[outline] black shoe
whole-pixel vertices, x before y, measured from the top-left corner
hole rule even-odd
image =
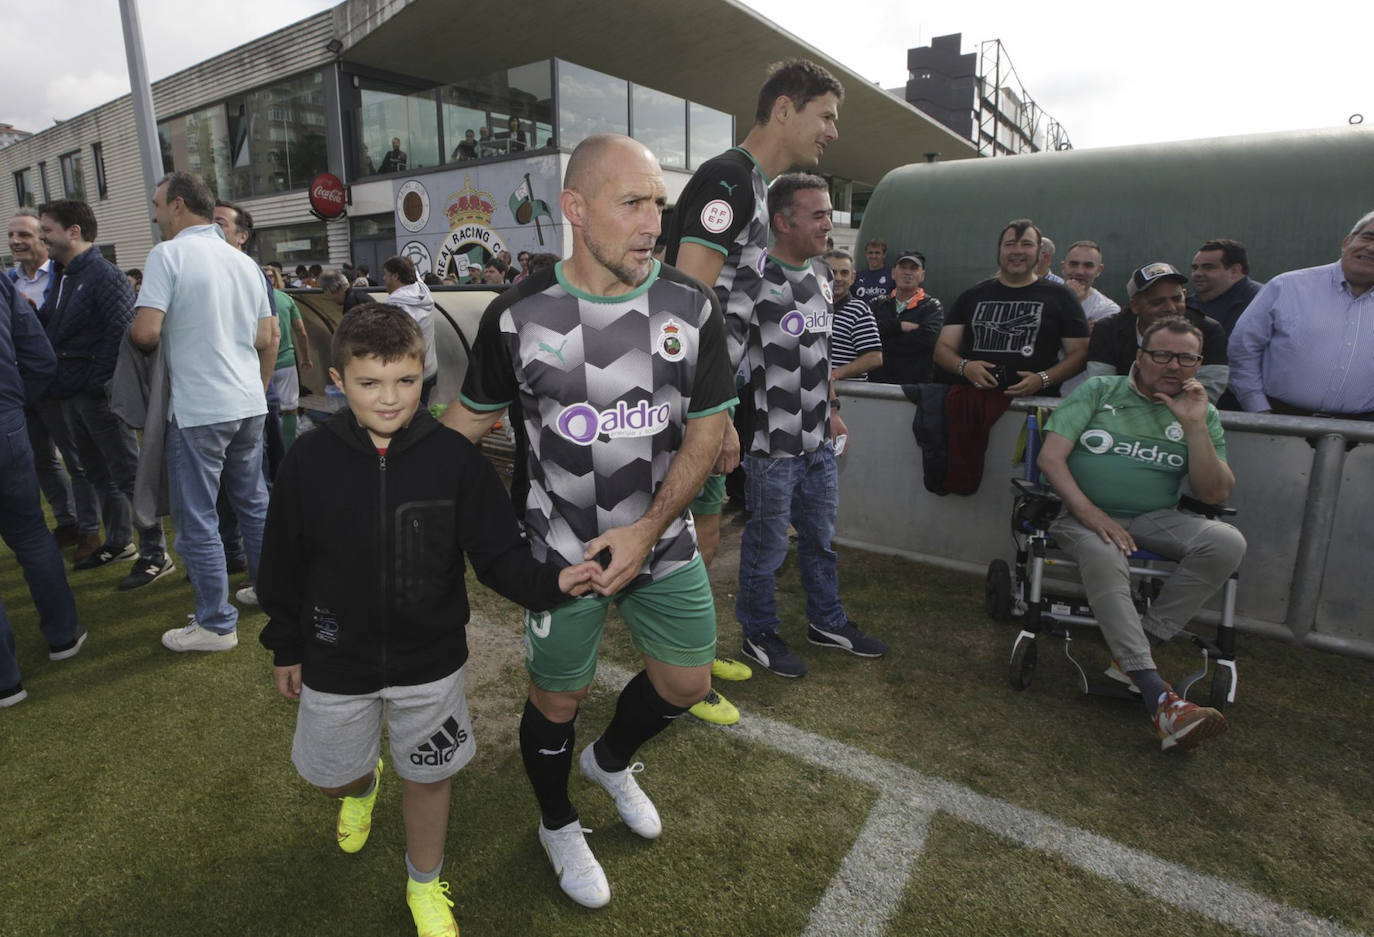
[[[21,682],[8,689],[0,690],[0,708],[4,708],[15,705],[25,700],[28,696],[27,692],[23,687]]]
[[[141,587],[151,583],[175,570],[175,566],[168,556],[160,554],[150,557],[141,557],[135,561],[129,574],[118,585],[118,590],[125,591]]]
[[[858,656],[866,658],[880,658],[887,652],[887,646],[882,642],[865,634],[851,621],[847,619],[841,627],[823,630],[812,624],[808,629],[808,641],[819,646],[840,648]]]
[[[83,630],[75,639],[62,645],[56,646],[50,645],[49,659],[53,661],[60,661],[69,659],[76,656],[80,651],[88,636],[88,632]]]
[[[794,678],[803,676],[807,671],[806,664],[790,650],[786,643],[774,632],[767,632],[756,636],[747,638],[743,642],[742,655],[756,662],[764,668],[780,676]]]
[[[83,558],[74,562],[73,568],[77,570],[87,570],[101,567],[111,562],[136,556],[137,552],[136,547],[130,543],[120,548],[107,545],[102,546]]]
[[[53,534],[59,549],[64,549],[75,545],[80,542],[80,535],[79,528],[74,524],[70,525],[60,525],[53,530]]]

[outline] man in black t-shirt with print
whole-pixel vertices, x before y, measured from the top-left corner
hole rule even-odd
[[[1057,385],[1083,370],[1090,332],[1080,303],[1066,287],[1037,278],[1034,271],[1039,258],[1040,232],[1030,219],[1019,219],[1006,224],[999,237],[997,276],[982,282],[961,294],[954,304],[941,331],[933,357],[937,366],[955,377],[985,391],[1000,387],[1007,396],[1058,395]]]

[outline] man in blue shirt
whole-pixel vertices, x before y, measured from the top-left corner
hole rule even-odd
[[[856,273],[851,293],[855,297],[871,305],[873,301],[890,294],[895,286],[892,273],[886,262],[887,250],[887,243],[882,238],[873,238],[865,246],[866,269]]]
[[[1373,210],[1359,219],[1342,243],[1341,259],[1336,263],[1279,274],[1264,286],[1240,317],[1229,341],[1230,387],[1246,411],[1374,420],[1374,290],[1374,214]]]

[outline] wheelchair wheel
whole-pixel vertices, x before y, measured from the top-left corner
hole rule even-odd
[[[990,563],[987,571],[985,585],[985,598],[987,614],[993,619],[999,621],[1010,621],[1012,608],[1011,599],[1011,572],[1008,562],[997,558]]]
[[[1019,637],[1012,653],[1008,674],[1011,685],[1016,691],[1023,691],[1030,686],[1036,666],[1038,652],[1037,643],[1033,638]]]

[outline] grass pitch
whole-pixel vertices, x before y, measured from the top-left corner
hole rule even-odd
[[[871,662],[807,645],[795,562],[778,577],[785,636],[812,666],[801,681],[768,675],[718,687],[748,715],[758,713],[911,769],[1035,811],[1168,861],[1209,874],[1357,932],[1374,933],[1374,801],[1370,799],[1374,665],[1241,636],[1239,701],[1228,710],[1232,732],[1184,757],[1163,756],[1138,705],[1079,696],[1064,659],[1047,643],[1033,687],[1016,694],[1004,679],[1014,629],[985,619],[980,579],[859,551],[841,550],[841,590],[851,617],[892,646],[887,659]],[[237,650],[214,655],[175,655],[160,647],[159,634],[182,623],[193,602],[181,572],[131,594],[114,590],[127,566],[69,574],[90,640],[77,659],[50,664],[25,586],[11,556],[1,555],[0,584],[31,699],[0,714],[0,935],[413,934],[406,906],[399,787],[384,780],[368,847],[351,857],[332,845],[335,806],[297,778],[288,758],[295,710],[271,688],[269,655],[255,643],[262,615],[246,609]],[[533,833],[537,815],[514,742],[524,689],[519,611],[476,586],[469,684],[479,755],[457,776],[444,877],[452,882],[459,924],[466,934],[801,936],[882,792],[688,717],[645,748],[642,781],[665,817],[665,835],[651,844],[626,831],[608,798],[575,775],[571,790],[614,890],[609,908],[588,912],[563,898]],[[884,932],[890,935],[1233,933],[1238,931],[938,813]],[[726,521],[726,548],[714,570],[723,654],[738,654],[729,545],[739,531]],[[616,689],[599,683],[583,709],[578,745],[590,741],[611,716]],[[602,658],[625,668],[637,666],[628,637],[613,619]],[[1193,663],[1187,649],[1170,645],[1160,657],[1167,678]],[[1106,666],[1106,653],[1092,637],[1075,642],[1075,655]]]

